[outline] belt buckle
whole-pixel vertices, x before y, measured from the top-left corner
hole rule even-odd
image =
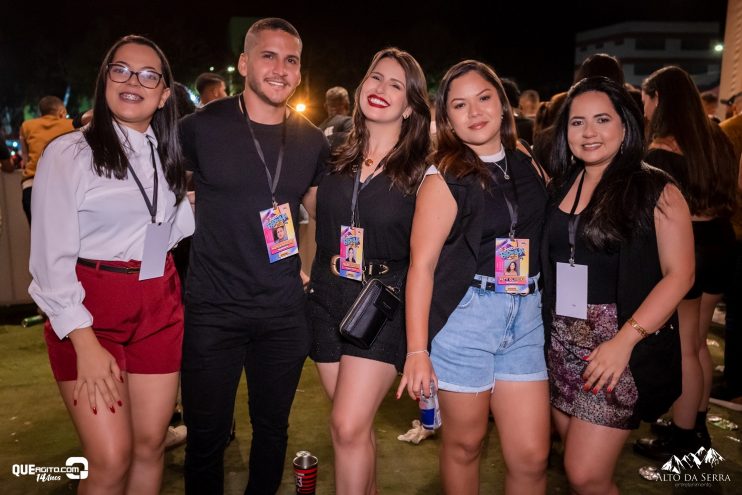
[[[128,275],[137,273],[141,270],[139,268],[135,267],[126,267],[125,272]]]
[[[369,267],[369,276],[382,276],[388,273],[390,270],[389,266],[385,264],[381,263],[379,264],[370,264]],[[377,273],[373,273],[374,266],[375,267],[379,267],[380,271]]]
[[[331,257],[330,264],[330,272],[336,276],[340,276],[338,269],[339,261],[340,257],[339,255],[335,255]]]

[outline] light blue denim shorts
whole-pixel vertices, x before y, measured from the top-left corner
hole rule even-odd
[[[544,330],[541,312],[541,294],[539,290],[524,296],[499,293],[471,286],[453,313],[432,342],[431,359],[441,390],[457,392],[475,393],[494,389],[496,380],[511,381],[539,381],[548,379],[544,351]]]

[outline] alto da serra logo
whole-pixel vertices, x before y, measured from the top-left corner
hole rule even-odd
[[[712,448],[706,450],[703,446],[694,453],[692,452],[685,455],[680,459],[676,454],[661,467],[662,471],[670,472],[675,474],[679,474],[686,469],[700,469],[705,463],[712,467],[716,466],[725,460],[717,451]]]

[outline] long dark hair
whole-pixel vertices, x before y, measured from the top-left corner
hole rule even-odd
[[[360,164],[367,151],[369,137],[364,116],[360,108],[360,89],[378,63],[385,58],[390,58],[398,62],[403,69],[406,79],[406,99],[413,112],[403,121],[398,142],[388,157],[383,171],[391,180],[393,184],[407,194],[413,194],[422,179],[425,169],[425,160],[430,150],[430,109],[428,105],[427,88],[424,72],[416,60],[407,52],[390,46],[376,53],[365,75],[356,89],[354,99],[355,103],[352,117],[353,125],[346,143],[333,154],[333,172],[351,174]]]
[[[438,167],[439,171],[460,178],[470,174],[476,174],[484,186],[491,182],[491,175],[487,168],[474,151],[465,144],[454,134],[448,115],[447,101],[452,82],[458,78],[470,72],[476,72],[495,88],[503,111],[503,117],[500,129],[501,142],[505,150],[512,151],[516,149],[516,130],[513,112],[500,79],[492,68],[486,64],[475,60],[465,60],[451,67],[446,73],[441,81],[436,98],[436,108],[437,148],[430,160]]]
[[[172,88],[173,78],[169,63],[160,48],[153,41],[141,36],[129,35],[121,38],[109,49],[100,66],[96,84],[92,122],[82,133],[92,151],[94,171],[100,176],[111,177],[121,180],[127,178],[129,162],[125,150],[116,133],[115,126],[121,126],[115,120],[106,101],[106,87],[109,82],[107,74],[109,64],[113,62],[114,55],[121,46],[128,44],[137,44],[150,47],[156,52],[161,62],[164,87]],[[176,196],[176,203],[180,201],[185,193],[185,174],[177,127],[177,114],[175,98],[170,96],[161,109],[156,110],[150,124],[158,141],[157,151],[161,162],[164,174],[170,189]]]
[[[625,131],[620,150],[606,168],[587,206],[580,215],[581,235],[595,249],[612,249],[622,241],[630,239],[635,233],[648,231],[653,227],[656,199],[648,191],[648,181],[641,179],[645,168],[642,163],[644,149],[643,116],[635,101],[623,86],[605,77],[591,77],[580,81],[571,87],[554,127],[555,131],[550,160],[555,177],[551,184],[559,191],[584,167],[584,163],[573,155],[568,144],[568,130],[571,106],[575,98],[587,92],[597,92],[605,94],[610,100],[621,121]]]
[[[652,73],[642,84],[642,91],[653,98],[658,97],[658,104],[648,125],[647,142],[657,138],[673,138],[686,158],[687,166],[684,193],[692,214],[713,216],[730,215],[736,206],[737,163],[730,145],[721,132],[715,132],[714,125],[705,113],[699,91],[687,72],[678,67],[668,66]]]

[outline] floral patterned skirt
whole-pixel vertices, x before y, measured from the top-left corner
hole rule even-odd
[[[589,362],[582,359],[591,353],[597,346],[615,336],[618,331],[616,304],[588,305],[586,320],[563,316],[553,315],[550,344],[547,353],[547,363],[549,374],[551,402],[552,406],[566,414],[591,423],[621,429],[636,429],[640,422],[635,409],[638,397],[638,392],[630,368],[626,368],[613,391],[608,393],[605,386],[596,394],[583,390],[584,382],[582,375]]]

